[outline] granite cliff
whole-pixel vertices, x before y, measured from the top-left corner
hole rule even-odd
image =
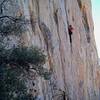
[[[19,16],[23,15],[30,23],[27,28],[27,31],[22,36],[20,40],[20,42],[27,46],[34,45],[32,46],[37,46],[42,49],[46,53],[47,57],[47,62],[44,67],[48,68],[49,69],[53,72],[52,76],[50,80],[45,80],[41,78],[39,78],[35,80],[34,77],[29,82],[29,89],[34,88],[38,91],[37,95],[39,96],[40,100],[99,100],[100,98],[99,87],[100,89],[100,81],[99,83],[100,74],[98,66],[98,58],[97,53],[94,36],[94,29],[91,10],[91,0],[16,0],[14,1],[12,0],[12,4],[8,4],[9,11],[4,11],[4,14],[8,14],[15,16]],[[19,39],[18,41],[17,37],[11,36],[9,44],[11,46],[18,44]],[[73,29],[73,33],[71,37],[72,38],[72,42],[71,44],[68,29],[68,25],[72,25]],[[33,79],[36,84],[35,86],[31,86]]]

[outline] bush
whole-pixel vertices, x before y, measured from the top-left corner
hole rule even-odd
[[[50,79],[50,75],[51,75],[50,71],[43,67],[43,64],[44,66],[46,60],[46,56],[44,54],[40,49],[31,47],[30,48],[28,47],[19,47],[11,49],[8,50],[2,47],[1,49],[0,47],[0,100],[27,100],[28,97],[27,90],[25,82],[25,75],[29,73],[31,69],[32,70],[35,70],[37,74],[41,76],[42,77],[47,80]],[[32,65],[31,67],[29,66]]]
[[[42,52],[42,51],[37,48],[29,47],[31,48],[26,47],[23,47],[19,48],[15,48],[13,49],[11,54],[10,55],[10,59],[8,60],[18,63],[19,65],[23,65],[32,64],[39,66],[37,65],[41,65],[45,64],[45,56]]]
[[[27,94],[27,89],[25,85],[25,83],[23,79],[24,78],[20,78],[21,73],[20,70],[19,70],[16,68],[12,69],[14,68],[9,68],[5,65],[1,65],[3,66],[0,66],[0,100],[16,100],[19,96],[20,98]]]
[[[15,48],[7,50],[3,48],[1,48],[0,53],[0,65],[5,64],[9,64],[11,66],[15,66],[21,70],[23,69],[24,70],[29,71],[31,69],[35,70],[39,75],[46,78],[47,80],[47,76],[50,77],[49,74],[50,76],[50,72],[45,68],[43,67],[44,63],[45,65],[46,57],[40,49],[32,47],[28,48],[29,47],[19,47]]]

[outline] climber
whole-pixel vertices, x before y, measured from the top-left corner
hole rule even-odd
[[[72,39],[73,29],[72,25],[69,25],[68,28],[69,35],[70,41],[70,43],[72,43]]]

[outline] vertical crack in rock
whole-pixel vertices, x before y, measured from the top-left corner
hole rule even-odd
[[[52,62],[53,64],[52,59],[51,52],[53,55],[53,51],[52,40],[52,34],[49,29],[44,22],[41,22],[40,19],[38,21],[39,27],[43,36],[45,44],[46,44],[46,47],[48,55],[48,59],[50,67],[50,70],[53,70],[52,66],[53,68],[53,66]]]
[[[65,5],[65,13],[66,13],[67,27],[71,24],[69,23],[69,18],[68,18],[68,15],[70,13],[70,9],[67,8],[66,2],[67,3],[66,0],[64,0],[64,5]],[[71,54],[72,53],[72,43],[70,43]],[[72,20],[75,21],[74,17],[72,16]],[[66,39],[67,39],[67,34],[66,34]],[[69,32],[68,28],[67,28],[68,32]],[[68,9],[68,10],[67,9]],[[69,34],[69,33],[68,33]],[[69,38],[70,39],[70,38]]]
[[[63,81],[64,81],[64,88],[65,90],[64,91],[66,91],[66,86],[65,85],[66,85],[66,82],[65,82],[65,74],[64,74],[65,73],[65,70],[64,67],[65,67],[65,64],[64,64],[64,54],[63,53],[64,51],[63,51],[62,42],[60,37],[59,26],[60,23],[59,24],[58,13],[60,11],[60,9],[58,9],[54,12],[54,19],[55,19],[55,22],[57,27],[58,38],[59,38],[59,52],[60,52],[60,59],[61,59],[62,69],[63,70],[63,74],[62,73]],[[67,95],[68,96],[68,95]],[[68,97],[67,98],[68,98]]]
[[[86,31],[86,34],[87,42],[90,43],[90,31],[88,21],[86,11],[85,4],[82,10],[82,15],[83,19],[82,20],[84,27]]]
[[[49,29],[43,21],[42,23],[39,19],[39,24],[38,22],[42,35],[43,33],[44,40],[46,44],[47,48],[47,50],[48,52],[50,48],[52,51],[52,34]]]
[[[38,18],[39,20],[40,15],[40,11],[39,4],[39,0],[36,0],[36,5]]]
[[[82,7],[82,0],[77,0],[80,10]]]
[[[32,28],[32,30],[35,34],[35,32],[36,20],[35,22],[32,15],[30,15],[30,20]]]
[[[54,19],[57,26],[58,24],[58,17],[57,19],[58,8],[54,13]]]

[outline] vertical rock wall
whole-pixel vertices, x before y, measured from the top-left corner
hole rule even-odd
[[[93,24],[91,10],[91,1],[89,0],[19,0],[17,2],[19,6],[17,13],[18,16],[23,14],[28,19],[29,19],[31,24],[28,27],[28,31],[22,37],[22,42],[26,45],[33,45],[43,49],[46,53],[48,55],[47,62],[45,65],[45,67],[52,70],[53,74],[50,80],[48,81],[42,79],[38,79],[39,94],[41,99],[39,100],[65,100],[64,97],[67,100],[99,100],[99,91],[98,89],[99,85],[99,81],[95,81],[97,80],[95,79],[99,77],[99,71],[97,76],[97,73],[96,75],[98,64],[98,59],[97,54],[94,37],[93,30]],[[68,30],[68,25],[72,25],[74,29],[73,31],[72,40],[72,45],[70,42]],[[61,93],[62,97],[59,95]]]

